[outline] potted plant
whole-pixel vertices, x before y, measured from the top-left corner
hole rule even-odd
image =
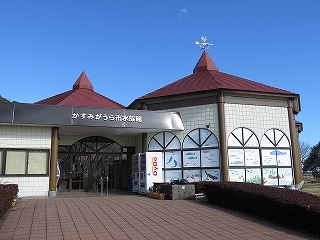
[[[165,196],[165,194],[164,193],[160,193],[159,196],[160,196],[160,200],[164,200]]]

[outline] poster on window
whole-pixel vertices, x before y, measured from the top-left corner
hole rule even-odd
[[[205,129],[200,129],[200,143],[202,147],[217,147],[218,145],[218,141],[214,134],[213,134],[209,131]]]
[[[165,174],[164,177],[165,175],[164,181],[167,182],[172,182],[170,181],[175,180],[182,179],[182,171],[180,170],[165,170],[164,173]]]
[[[183,166],[186,167],[200,167],[200,151],[198,150],[196,151],[184,151],[183,154]]]
[[[241,149],[228,149],[228,156],[229,162],[229,166],[244,166],[244,151]]]
[[[220,182],[220,169],[202,169],[202,181],[207,181]]]
[[[259,144],[257,138],[256,139],[255,135],[252,134],[252,135],[248,140],[246,143],[246,146],[249,147],[249,146],[252,147],[259,147]]]
[[[184,170],[183,173],[183,178],[188,180],[190,182],[196,182],[201,181],[201,170],[199,169],[196,169],[192,170]]]
[[[277,147],[290,147],[289,141],[288,140],[285,136],[284,134],[283,136],[279,142],[277,143]]]
[[[290,150],[276,150],[276,151],[278,166],[291,166],[291,157]]]
[[[219,149],[209,149],[205,150],[201,150],[201,166],[204,167],[218,167],[220,166],[219,155]]]
[[[278,175],[277,168],[263,168],[263,181],[264,185],[278,185],[278,181],[279,177]]]
[[[259,168],[256,168],[252,169],[246,169],[245,174],[246,172],[246,178],[245,176],[246,182],[250,183],[261,184],[263,183],[261,176],[261,169]]]
[[[293,180],[292,169],[290,168],[278,168],[279,180],[279,185],[285,185],[283,186],[293,185]]]
[[[248,166],[260,166],[260,160],[259,149],[245,149],[245,165]]]
[[[262,163],[264,166],[268,166],[277,165],[276,154],[276,150],[274,149],[269,150],[269,149],[267,150],[265,149],[261,151],[262,157]]]
[[[245,180],[245,170],[243,169],[229,169],[229,181],[240,182],[244,182]]]
[[[173,168],[180,168],[182,167],[181,162],[181,151],[173,151],[169,152],[165,152],[165,157],[164,159],[165,163],[164,165],[166,169]]]
[[[193,140],[193,139],[188,136],[187,136],[184,141],[183,143],[183,147],[184,149],[189,148],[199,148],[199,147]]]
[[[273,135],[272,131],[268,131],[266,134],[265,132],[265,136],[264,134],[261,140],[261,144],[259,144],[263,147],[274,147],[273,141],[272,143],[270,140],[271,139],[273,139]],[[268,138],[266,135],[270,135],[268,136],[272,138]]]
[[[230,134],[228,140],[228,146],[242,147],[241,142],[232,134]]]
[[[149,144],[148,149],[150,151],[163,150],[162,146],[157,142],[153,139],[152,139]]]

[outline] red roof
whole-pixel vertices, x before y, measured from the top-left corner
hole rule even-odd
[[[282,94],[294,94],[294,93],[284,90],[273,87],[249,80],[235,76],[220,72],[219,70],[206,51],[204,51],[198,62],[195,67],[192,74],[179,80],[154,91],[143,96],[137,99],[145,99],[168,96],[213,90],[226,90],[245,91],[265,93]]]
[[[126,108],[124,106],[108,98],[93,91],[93,86],[84,71],[81,74],[73,86],[73,89],[56,95],[39,101],[34,103],[37,104],[55,105],[64,106],[77,106],[86,107],[103,108],[122,109]]]

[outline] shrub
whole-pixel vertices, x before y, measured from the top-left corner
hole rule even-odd
[[[18,190],[18,185],[16,184],[0,184],[0,220],[4,217],[5,213],[9,210],[13,201],[13,200],[17,198]]]
[[[204,191],[209,203],[215,204],[224,207],[252,215],[283,225],[296,229],[307,231],[320,236],[320,197],[299,191],[290,189],[266,186],[251,183],[229,182],[221,182],[217,183],[211,182],[207,182],[204,186]]]
[[[195,185],[195,193],[198,194],[196,193],[200,193],[204,192],[204,186],[206,182],[207,181],[200,181],[196,182],[192,182],[190,183]]]

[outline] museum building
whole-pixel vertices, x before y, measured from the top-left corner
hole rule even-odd
[[[274,186],[298,188],[302,181],[302,173],[299,140],[299,134],[302,130],[302,124],[294,119],[300,111],[300,98],[299,94],[273,87],[221,72],[205,50],[190,75],[136,99],[127,107],[95,92],[92,84],[83,71],[70,90],[31,104],[12,102],[0,103],[0,183],[14,183],[19,185],[19,197],[32,196],[56,196],[57,191],[96,191],[99,187],[99,180],[103,179],[103,186],[111,190],[130,190],[132,182],[132,157],[135,153],[148,152],[162,152],[162,169],[163,183],[178,179],[186,179],[190,182],[199,181],[228,181],[247,182]]]

